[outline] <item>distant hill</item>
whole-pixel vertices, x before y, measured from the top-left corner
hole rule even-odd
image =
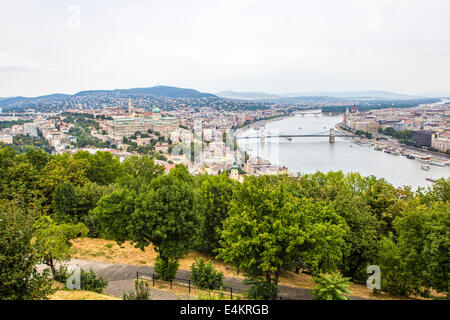
[[[20,96],[0,99],[0,106],[5,106],[14,107],[18,105],[29,105],[39,103],[45,101],[57,101],[59,102],[73,99],[74,98],[128,98],[151,97],[183,98],[218,98],[214,95],[209,93],[203,93],[196,90],[166,86],[155,86],[157,87],[127,89],[105,90],[98,90],[82,91],[73,95],[56,93],[37,97],[24,97]]]
[[[262,92],[242,92],[230,91],[227,90],[216,93],[216,96],[223,98],[235,99],[244,100],[254,100],[271,99],[278,98],[281,96],[270,94],[269,94]]]
[[[319,98],[327,100],[344,99],[368,100],[372,99],[391,100],[403,100],[423,98],[423,96],[418,96],[394,93],[387,91],[377,91],[373,90],[361,91],[326,92],[299,92],[278,94],[274,94],[262,92],[238,92],[225,90],[215,94],[218,96],[224,98],[247,100],[256,100],[276,102],[282,103],[287,102],[299,102],[307,100],[306,97],[310,100],[320,100]]]
[[[207,93],[203,93],[193,89],[180,88],[176,87],[164,86],[155,86],[157,87],[143,88],[122,89],[110,90],[100,90],[82,91],[76,94],[77,97],[84,96],[108,95],[121,96],[135,96],[144,95],[173,98],[205,98],[216,97],[215,95]]]
[[[420,95],[426,97],[431,97],[446,98],[450,98],[450,92],[437,92],[435,93],[425,93]]]
[[[339,98],[348,98],[371,99],[379,99],[394,100],[417,99],[422,97],[420,96],[401,94],[385,91],[368,90],[366,91],[353,91],[331,92],[312,92],[292,93],[288,93],[282,94],[282,96],[289,97],[315,96],[323,96]]]

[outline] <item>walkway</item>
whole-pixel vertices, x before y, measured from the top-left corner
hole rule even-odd
[[[108,286],[105,288],[104,292],[111,295],[122,298],[124,293],[134,289],[134,280],[137,272],[151,274],[154,272],[154,268],[150,266],[135,266],[117,263],[109,263],[92,261],[77,259],[72,259],[68,265],[77,265],[82,269],[87,271],[90,269],[104,277],[108,282]],[[281,285],[279,287],[279,295],[283,298],[294,300],[313,300],[311,290],[302,288],[298,288]],[[166,300],[189,299],[194,299],[186,295],[181,295],[151,287],[151,300]],[[243,284],[242,279],[231,277],[224,277],[224,282],[234,288],[243,289],[248,288]],[[190,279],[190,272],[183,270],[179,270],[176,277]],[[361,298],[355,297],[351,299],[358,300]]]

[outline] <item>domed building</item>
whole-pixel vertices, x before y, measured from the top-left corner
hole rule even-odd
[[[152,119],[156,120],[160,120],[161,118],[161,112],[158,106],[155,106],[152,111]]]
[[[146,133],[150,130],[154,132],[159,132],[163,135],[168,137],[170,132],[171,132],[179,127],[177,118],[166,116],[162,117],[160,108],[156,105],[152,111],[151,115],[137,117],[135,116],[128,118],[120,118],[109,121],[102,122],[101,127],[114,139],[120,141],[124,137],[129,137],[133,135],[137,132]]]

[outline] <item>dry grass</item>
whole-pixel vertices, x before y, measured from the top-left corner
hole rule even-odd
[[[50,300],[121,300],[121,299],[111,296],[105,294],[101,294],[93,292],[88,291],[76,290],[59,290],[49,297]]]
[[[121,300],[121,299],[105,294],[101,294],[89,291],[77,290],[71,290],[65,289],[65,285],[56,281],[52,283],[52,288],[56,290],[53,294],[49,296],[49,300]]]
[[[73,244],[72,249],[73,258],[104,262],[117,263],[140,266],[145,265],[153,266],[157,255],[154,249],[151,245],[143,251],[134,247],[131,243],[127,242],[119,246],[115,241],[100,239],[80,238],[72,241]],[[220,271],[226,276],[238,278],[244,278],[244,274],[238,274],[237,269],[221,261],[204,254],[195,252],[197,253],[190,253],[180,260],[180,269],[189,270],[196,258],[203,257],[206,261],[211,260],[215,268]],[[303,273],[285,272],[280,275],[279,283],[286,286],[313,289],[314,283],[311,276]],[[360,284],[352,284],[349,288],[353,295],[364,298],[375,299],[391,300],[406,299],[384,295],[374,296],[371,290],[365,286]],[[186,294],[187,290],[184,287],[184,291],[179,293]]]
[[[103,262],[120,263],[139,266],[144,265],[154,266],[157,254],[152,245],[147,247],[144,251],[136,248],[129,242],[125,243],[120,246],[114,241],[101,239],[85,238],[80,238],[72,241],[72,257],[75,258]],[[207,255],[200,253],[190,253],[180,260],[180,269],[189,270],[196,258],[204,257],[205,261],[211,260],[215,268],[220,271],[226,276],[243,278],[242,274],[238,275],[235,268],[226,264],[221,261],[214,259]]]

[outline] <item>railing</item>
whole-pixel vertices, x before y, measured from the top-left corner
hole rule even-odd
[[[187,285],[189,295],[191,293],[192,289],[201,290],[220,295],[226,295],[230,297],[230,300],[233,300],[233,292],[235,297],[238,297],[244,299],[246,298],[242,294],[247,290],[232,287],[228,286],[223,287],[224,291],[218,291],[203,289],[201,289],[194,285],[191,279],[179,278],[174,278],[175,281],[163,281],[156,278],[154,274],[150,274],[141,272],[136,272],[136,280],[140,280],[140,276],[149,276],[152,282],[152,285],[155,286],[155,280],[160,282],[169,283],[171,291],[173,288],[173,284],[182,284]]]

